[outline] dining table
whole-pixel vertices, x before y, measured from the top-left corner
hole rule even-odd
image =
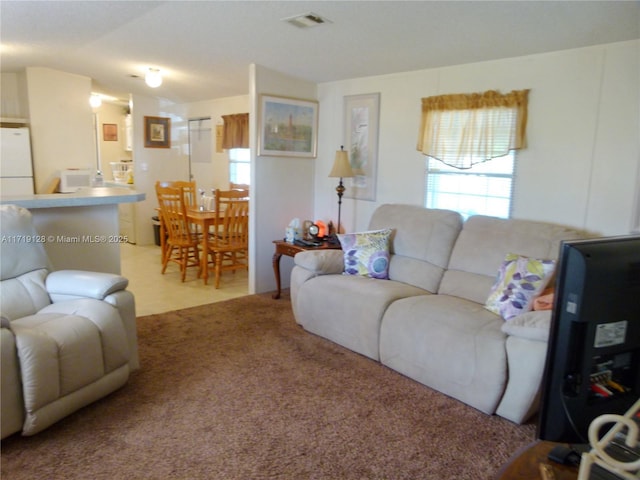
[[[211,228],[215,226],[218,218],[217,212],[213,210],[201,210],[196,207],[192,208],[188,208],[186,212],[188,221],[196,226],[201,234],[201,250],[200,255],[201,269],[204,282],[206,284],[208,280],[208,257],[207,253],[208,247],[208,235],[210,232]]]

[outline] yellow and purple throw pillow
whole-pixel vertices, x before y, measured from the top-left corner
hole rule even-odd
[[[389,248],[390,243],[391,229],[384,229],[382,230],[343,234],[338,235],[344,255],[344,274],[363,276],[379,279],[388,279],[389,259],[390,259]]]
[[[505,321],[531,310],[535,299],[546,288],[554,273],[556,262],[552,260],[535,259],[513,254],[507,254],[498,271],[496,281],[492,288],[485,305],[488,310],[501,316]]]

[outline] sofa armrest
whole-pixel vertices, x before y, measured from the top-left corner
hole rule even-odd
[[[333,249],[327,249],[325,250],[310,250],[297,253],[294,258],[295,265],[305,269],[317,275],[336,274],[341,274],[344,269],[343,250]]]
[[[542,310],[540,311],[530,311],[512,318],[504,323],[501,328],[503,332],[510,336],[539,341],[547,343],[550,329],[552,310]]]
[[[91,298],[102,300],[109,295],[115,292],[126,289],[129,280],[119,275],[100,272],[94,272],[75,270],[61,270],[50,273],[46,279],[46,288],[53,303],[61,301],[79,298]]]

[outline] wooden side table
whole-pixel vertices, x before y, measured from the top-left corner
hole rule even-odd
[[[280,258],[284,255],[293,257],[300,252],[310,250],[326,250],[341,249],[340,245],[327,242],[323,242],[321,246],[306,246],[288,243],[283,240],[274,240],[273,242],[275,246],[275,251],[272,258],[274,273],[277,285],[277,291],[272,296],[273,299],[279,299],[281,294]]]
[[[507,464],[502,467],[496,476],[494,480],[538,480],[542,479],[539,467],[540,463],[545,463],[551,465],[556,480],[576,480],[578,476],[578,468],[573,466],[563,465],[548,460],[547,456],[554,446],[559,445],[557,443],[545,441],[535,441],[520,450],[513,455]]]

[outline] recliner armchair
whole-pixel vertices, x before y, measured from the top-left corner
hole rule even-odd
[[[0,206],[1,261],[0,265],[1,357],[0,371],[1,389],[1,439],[20,431],[25,435],[33,435],[47,428],[64,417],[120,388],[127,382],[130,372],[139,368],[134,295],[126,289],[129,280],[119,275],[73,270],[52,271],[43,244],[45,240],[35,232],[30,212],[26,209],[12,205]]]

